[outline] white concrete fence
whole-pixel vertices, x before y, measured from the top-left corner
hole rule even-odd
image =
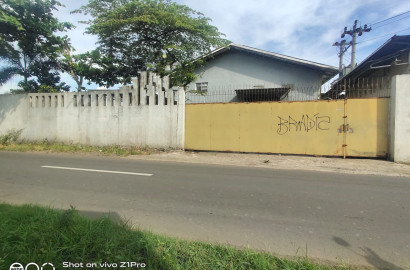
[[[154,74],[142,72],[139,80],[134,78],[132,86],[125,86],[118,90],[59,93],[42,93],[0,96],[0,135],[5,134],[13,130],[22,130],[21,138],[32,141],[40,141],[45,139],[52,141],[93,145],[127,145],[146,146],[160,148],[183,148],[184,140],[185,97],[183,88],[169,89],[169,81],[168,77],[162,78]]]
[[[142,72],[139,80],[135,79],[132,86],[124,86],[120,90],[59,93],[51,94],[43,93],[0,96],[0,135],[6,134],[12,130],[22,130],[21,138],[32,141],[40,141],[45,139],[52,141],[93,145],[128,145],[145,146],[161,148],[183,148],[185,131],[185,93],[182,88],[174,89],[169,89],[169,79]],[[410,163],[410,74],[393,76],[392,82],[389,115],[389,158],[394,161]]]

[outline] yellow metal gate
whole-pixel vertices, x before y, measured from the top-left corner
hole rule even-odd
[[[242,103],[186,104],[185,149],[195,150],[272,153],[317,155],[330,156],[350,156],[377,157],[386,156],[387,149],[388,98],[371,99],[333,100],[328,101],[276,102]]]
[[[388,152],[388,129],[389,107],[389,98],[374,98],[370,99],[349,99],[347,100],[345,116],[346,115],[345,137],[345,156],[368,157],[386,157]]]

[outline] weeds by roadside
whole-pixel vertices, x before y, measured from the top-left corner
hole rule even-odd
[[[32,151],[39,152],[70,153],[95,153],[104,155],[115,156],[144,155],[149,155],[156,152],[165,151],[164,149],[157,149],[146,147],[112,145],[104,146],[93,146],[77,144],[68,144],[57,142],[51,142],[46,139],[38,142],[32,142],[20,139],[20,137],[22,130],[12,130],[4,135],[0,135],[0,151],[12,151],[25,152]]]
[[[23,130],[17,130],[13,129],[4,135],[0,135],[0,145],[8,145],[17,143],[19,141],[22,131]]]

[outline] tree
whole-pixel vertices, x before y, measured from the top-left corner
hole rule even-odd
[[[116,79],[112,81],[108,81],[111,85],[117,84],[117,78],[112,74],[120,74],[122,70],[114,66],[113,59],[105,56],[101,54],[99,50],[95,50],[81,54],[71,55],[71,50],[67,49],[62,60],[62,69],[70,75],[74,80],[77,84],[77,91],[80,92],[86,88],[82,86],[85,80],[88,80],[88,84],[94,82],[100,85],[104,85],[107,81],[103,80],[111,78]]]
[[[53,16],[52,12],[62,5],[57,0],[0,0],[0,60],[6,65],[0,69],[0,84],[4,83],[12,77],[16,75],[21,75],[24,79],[19,84],[25,91],[30,92],[37,91],[41,88],[45,91],[53,91],[67,90],[70,88],[64,83],[60,82],[59,70],[60,70],[59,56],[61,56],[64,44],[67,44],[68,40],[66,36],[57,36],[56,33],[64,31],[74,26],[65,22],[60,22]]]
[[[98,50],[101,55],[101,72],[97,75],[99,83],[109,86],[119,83],[129,83],[132,77],[137,76],[139,71],[149,69],[164,75],[168,74],[167,66],[174,66],[171,75],[175,83],[184,84],[193,79],[193,67],[200,62],[195,61],[199,56],[209,53],[212,48],[228,44],[227,40],[222,38],[223,34],[219,32],[217,28],[209,24],[210,20],[202,14],[184,5],[180,5],[169,0],[90,0],[89,3],[74,12],[79,13],[90,14],[93,18],[86,22],[89,26],[86,33],[98,35]]]
[[[71,55],[71,51],[74,49],[69,46],[68,45],[64,54],[64,58],[62,60],[62,69],[67,72],[73,79],[77,85],[77,91],[79,92],[86,89],[83,86],[84,79],[93,77],[94,70],[93,66],[94,58],[99,56],[94,52],[91,53],[89,52],[82,54],[75,55]]]

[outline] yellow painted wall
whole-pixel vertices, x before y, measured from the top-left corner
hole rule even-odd
[[[338,131],[343,123],[344,109],[344,100],[334,100],[330,101],[292,102],[231,103],[217,104],[186,104],[186,124],[185,149],[197,150],[278,153],[339,156],[343,156],[343,134]],[[353,116],[347,118],[354,132],[346,134],[346,143],[349,150],[350,144],[354,144],[347,154],[353,156],[375,156],[386,153],[387,145],[387,130],[387,126],[388,100],[378,99],[364,99],[360,100],[348,100],[348,113],[350,109]],[[375,135],[377,139],[359,139]],[[376,121],[383,115],[383,124]],[[364,126],[356,129],[356,125]],[[363,110],[368,113],[363,115]]]
[[[347,121],[352,131],[346,134],[346,148],[347,156],[379,157],[383,157],[387,155],[388,147],[388,128],[389,106],[389,98],[375,98],[373,99],[351,99],[347,100]]]

